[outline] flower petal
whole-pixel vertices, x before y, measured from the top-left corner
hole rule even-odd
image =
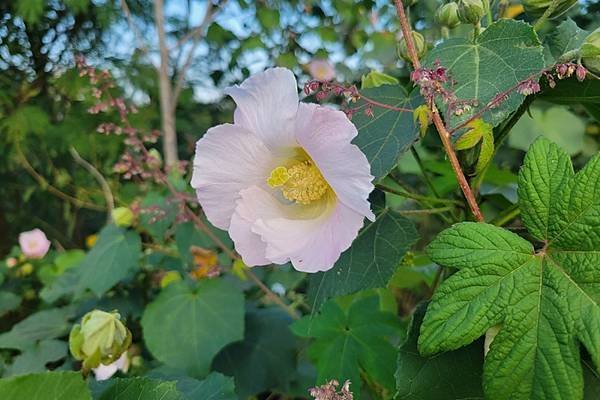
[[[259,139],[241,126],[229,124],[224,124],[212,128],[197,142],[193,174],[191,185],[196,191],[198,199],[209,221],[218,228],[228,229],[241,190],[254,185],[263,184],[270,171],[275,167],[273,158],[269,151]]]
[[[242,125],[255,134],[272,150],[296,146],[293,129],[299,101],[297,82],[292,72],[284,68],[272,68],[256,74],[247,79],[241,84],[226,89],[225,93],[231,96],[238,105],[234,115],[235,123]]]
[[[106,380],[110,378],[117,372],[118,368],[117,364],[118,363],[114,362],[108,365],[100,364],[97,368],[93,368],[92,371],[94,372],[95,378],[97,381],[101,381]]]
[[[370,165],[364,153],[355,145],[350,142],[357,134],[357,130],[343,112],[312,104],[300,104],[298,111],[296,129],[296,139],[316,164],[322,174],[334,191],[341,202],[372,221],[376,218],[370,208],[368,197],[374,187],[372,183],[373,177],[370,173]]]
[[[248,221],[255,219],[251,229],[266,244],[265,257],[273,263],[281,264],[291,261],[295,269],[306,272],[326,271],[331,268],[340,256],[351,244],[356,237],[363,224],[364,216],[356,212],[342,203],[338,202],[329,205],[327,209],[315,216],[307,218],[302,217],[310,216],[302,206],[281,204],[276,198],[266,191],[256,186],[242,191],[238,209],[248,217]]]

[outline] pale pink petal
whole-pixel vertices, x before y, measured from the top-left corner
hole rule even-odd
[[[364,216],[356,212],[339,202],[319,207],[302,206],[294,204],[282,204],[275,196],[258,187],[252,187],[243,191],[236,214],[240,210],[248,218],[246,226],[250,226],[256,237],[252,238],[253,242],[248,239],[250,235],[246,236],[246,245],[256,244],[259,236],[263,243],[260,249],[265,249],[265,258],[274,263],[281,264],[291,261],[295,269],[306,272],[326,271],[332,267],[343,251],[347,249],[355,238],[363,224]],[[255,222],[250,225],[251,219]]]
[[[37,228],[26,232],[22,232],[19,236],[19,244],[22,252],[27,258],[36,259],[40,259],[44,257],[48,251],[50,247],[51,243],[47,238],[44,232]]]
[[[311,61],[308,65],[308,69],[310,74],[314,79],[322,81],[329,81],[335,79],[335,70],[333,66],[329,61],[322,59],[316,59]]]
[[[95,377],[97,381],[101,381],[106,380],[110,378],[117,372],[118,368],[116,362],[114,362],[108,365],[101,364],[96,368],[92,369],[94,373]]]
[[[300,104],[298,111],[298,121],[296,125],[296,137],[301,146],[309,155],[316,164],[322,174],[334,191],[341,202],[350,208],[373,221],[375,217],[370,208],[368,197],[374,187],[372,183],[373,177],[370,173],[370,165],[364,153],[355,145],[350,142],[357,134],[357,130],[343,112],[311,104]]]
[[[228,229],[241,190],[250,186],[264,183],[270,172],[276,166],[275,161],[266,147],[258,138],[241,126],[229,124],[224,124],[212,128],[197,142],[193,174],[191,185],[196,191],[198,199],[209,221],[218,228]]]
[[[259,137],[271,150],[276,151],[282,148],[293,147],[297,145],[294,136],[293,128],[299,101],[297,82],[292,72],[284,68],[272,68],[256,74],[247,79],[241,84],[226,89],[225,93],[231,96],[237,104],[237,108],[234,114],[234,123],[242,125]]]

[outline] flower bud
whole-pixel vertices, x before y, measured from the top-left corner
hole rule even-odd
[[[533,17],[538,18],[550,7],[554,0],[523,0],[523,5],[525,10],[527,14]],[[549,19],[555,18],[561,15],[565,12],[575,4],[577,3],[577,0],[560,0],[559,4],[554,10],[548,17]]]
[[[598,28],[589,35],[585,40],[580,50],[580,54],[582,58],[583,64],[590,70],[595,73],[600,73],[600,28]]]
[[[113,210],[111,215],[114,222],[117,226],[122,227],[127,227],[131,226],[133,222],[135,217],[132,211],[127,207],[118,207]]]
[[[147,165],[152,169],[157,169],[161,168],[162,164],[162,159],[161,155],[159,151],[153,148],[149,150],[147,159],[146,160]]]
[[[422,58],[425,54],[427,50],[426,43],[424,37],[420,33],[413,31],[412,34],[414,43],[418,59]],[[398,53],[400,57],[407,61],[411,61],[410,56],[408,52],[408,47],[404,36],[400,41],[398,47]]]
[[[115,361],[128,349],[131,344],[131,333],[120,320],[120,316],[116,311],[110,312],[106,312],[98,310],[94,310],[84,315],[80,324],[74,325],[69,336],[69,345],[71,353],[75,359],[83,361],[83,368],[87,370],[98,367],[101,364],[108,365]]]
[[[437,22],[441,25],[450,28],[454,28],[460,24],[460,20],[458,14],[458,3],[452,2],[443,5],[437,9],[435,16]]]
[[[480,0],[459,0],[458,5],[458,16],[461,22],[475,25],[479,23],[480,19],[482,18],[485,13],[483,2]]]

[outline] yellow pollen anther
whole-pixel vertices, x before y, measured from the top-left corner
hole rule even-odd
[[[288,169],[282,166],[278,166],[271,173],[269,178],[267,180],[268,185],[274,188],[281,186],[289,180],[290,176],[288,173]]]
[[[318,169],[309,159],[295,164],[288,168],[281,166],[274,168],[266,182],[273,188],[280,187],[283,195],[286,199],[302,204],[306,205],[320,199],[327,193],[329,186]]]

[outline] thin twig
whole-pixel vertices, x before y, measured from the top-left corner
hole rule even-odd
[[[440,196],[432,182],[426,169],[419,154],[414,146],[411,146],[410,150],[420,169],[423,176],[425,182],[429,189],[431,190],[435,197],[439,198]]]
[[[110,187],[108,183],[102,174],[90,163],[81,157],[74,147],[72,145],[69,150],[74,160],[94,176],[94,177],[100,185],[106,202],[107,214],[107,220],[109,224],[112,219],[112,212],[114,208],[114,197],[111,191]]]
[[[447,207],[432,208],[428,209],[424,209],[402,210],[395,210],[398,214],[405,215],[425,215],[436,214],[445,212],[450,211],[454,208],[450,206],[445,206]]]
[[[448,204],[457,205],[463,205],[460,201],[449,199],[445,199],[425,196],[405,191],[398,190],[381,184],[375,184],[376,188],[389,193],[418,201],[426,201],[432,203]]]
[[[174,87],[172,92],[171,107],[174,112],[178,99],[183,87],[185,76],[191,65],[197,48],[205,30],[212,20],[214,12],[214,7],[210,1],[207,4],[204,17],[200,25],[191,32],[193,40],[191,49],[188,53],[182,69],[178,73]]]
[[[485,220],[480,210],[474,195],[464,174],[460,165],[459,161],[453,148],[449,133],[444,124],[435,105],[433,103],[429,105],[432,120],[437,130],[447,155],[455,174],[460,187],[471,210],[476,220],[480,222]],[[413,40],[411,28],[405,13],[402,0],[395,0],[395,5],[399,18],[401,27],[407,46],[408,53],[411,59],[414,69],[417,70],[421,67]]]
[[[19,158],[24,169],[37,181],[41,188],[60,198],[73,204],[77,207],[89,209],[97,211],[105,211],[105,207],[99,206],[95,204],[86,202],[63,192],[53,186],[41,175],[34,169],[21,149],[19,144],[17,143],[15,147]]]
[[[120,6],[127,19],[128,25],[133,32],[137,43],[138,43],[138,48],[144,53],[148,53],[149,50],[147,45],[144,41],[141,33],[137,27],[134,21],[130,10],[127,4],[126,0],[120,0]]]

